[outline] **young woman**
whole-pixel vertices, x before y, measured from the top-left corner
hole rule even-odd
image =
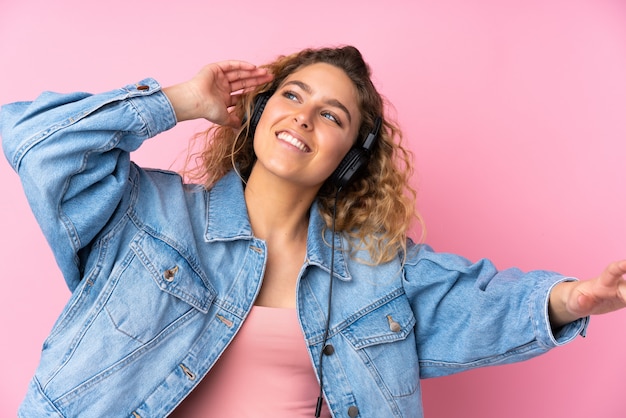
[[[456,255],[434,253],[428,246],[415,244],[406,236],[412,221],[418,220],[408,179],[411,171],[410,154],[401,146],[399,129],[386,118],[383,101],[371,82],[369,69],[355,47],[304,50],[261,68],[234,60],[205,66],[192,80],[163,89],[152,79],[99,95],[46,93],[33,102],[6,105],[0,114],[1,131],[6,157],[21,177],[28,198],[73,295],[45,343],[40,364],[19,413],[23,417],[125,416],[138,417],[251,416],[422,417],[419,378],[445,375],[477,367],[525,360],[569,341],[585,331],[588,315],[624,308],[626,262],[614,262],[596,279],[580,282],[547,271],[496,270],[487,259],[474,264]],[[128,155],[145,141],[181,121],[203,117],[218,125],[200,137],[207,142],[198,168],[190,173],[196,184],[186,184],[176,173],[138,168]]]

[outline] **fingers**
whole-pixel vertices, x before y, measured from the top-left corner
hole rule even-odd
[[[220,68],[230,84],[231,91],[234,91],[250,89],[267,82],[271,81],[273,77],[266,68],[260,68],[255,65],[248,62],[235,60],[230,60],[214,64]]]
[[[599,278],[600,282],[604,285],[611,285],[622,279],[626,273],[626,260],[622,260],[617,262],[611,263],[602,273]]]
[[[240,60],[228,60],[215,63],[224,73],[235,71],[244,70],[253,70],[258,67],[254,64]]]
[[[268,74],[266,74],[259,76],[255,76],[248,78],[235,80],[230,83],[231,89],[233,91],[237,91],[242,90],[243,92],[247,92],[260,85],[268,82],[272,80],[272,76]]]
[[[223,61],[214,64],[220,68],[230,82],[242,79],[253,78],[267,75],[269,71],[265,68],[259,67],[251,63],[243,61],[233,60],[228,61]]]
[[[253,90],[257,87],[271,81],[273,77],[266,68],[260,68],[251,63],[237,60],[230,60],[206,65],[187,83],[189,91],[193,92],[187,100],[192,103],[194,111],[188,118],[195,118],[202,117],[216,124],[231,126],[238,126],[241,121],[234,115],[227,116],[226,113],[232,111],[233,106],[237,105],[243,94]]]

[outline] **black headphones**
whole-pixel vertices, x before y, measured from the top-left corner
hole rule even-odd
[[[371,151],[378,136],[382,122],[381,117],[377,117],[375,121],[374,127],[367,136],[362,145],[354,145],[350,150],[337,167],[330,177],[330,180],[337,188],[342,189],[358,177],[369,162],[371,155]],[[257,95],[254,101],[254,108],[250,119],[250,123],[248,133],[249,137],[253,139],[256,128],[267,103],[275,91],[266,91]]]

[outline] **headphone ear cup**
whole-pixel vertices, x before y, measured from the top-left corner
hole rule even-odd
[[[350,150],[330,177],[331,182],[340,189],[351,183],[363,170],[369,163],[374,145],[382,124],[382,118],[378,116],[375,120],[373,129],[369,133],[364,141],[362,146],[355,146]]]
[[[273,92],[269,91],[261,93],[255,98],[253,111],[251,115],[248,133],[250,138],[253,138],[258,124],[260,120],[262,114],[270,97],[271,97]]]
[[[362,148],[352,148],[339,164],[339,165],[330,177],[331,182],[338,188],[343,188],[352,182],[368,164],[370,158],[368,151]]]

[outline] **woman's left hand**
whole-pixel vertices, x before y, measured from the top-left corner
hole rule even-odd
[[[626,281],[624,276],[626,272],[626,260],[611,263],[598,277],[590,280],[575,282],[564,282],[556,285],[550,295],[549,311],[551,324],[555,328],[589,315],[602,314],[618,310],[626,307]]]

